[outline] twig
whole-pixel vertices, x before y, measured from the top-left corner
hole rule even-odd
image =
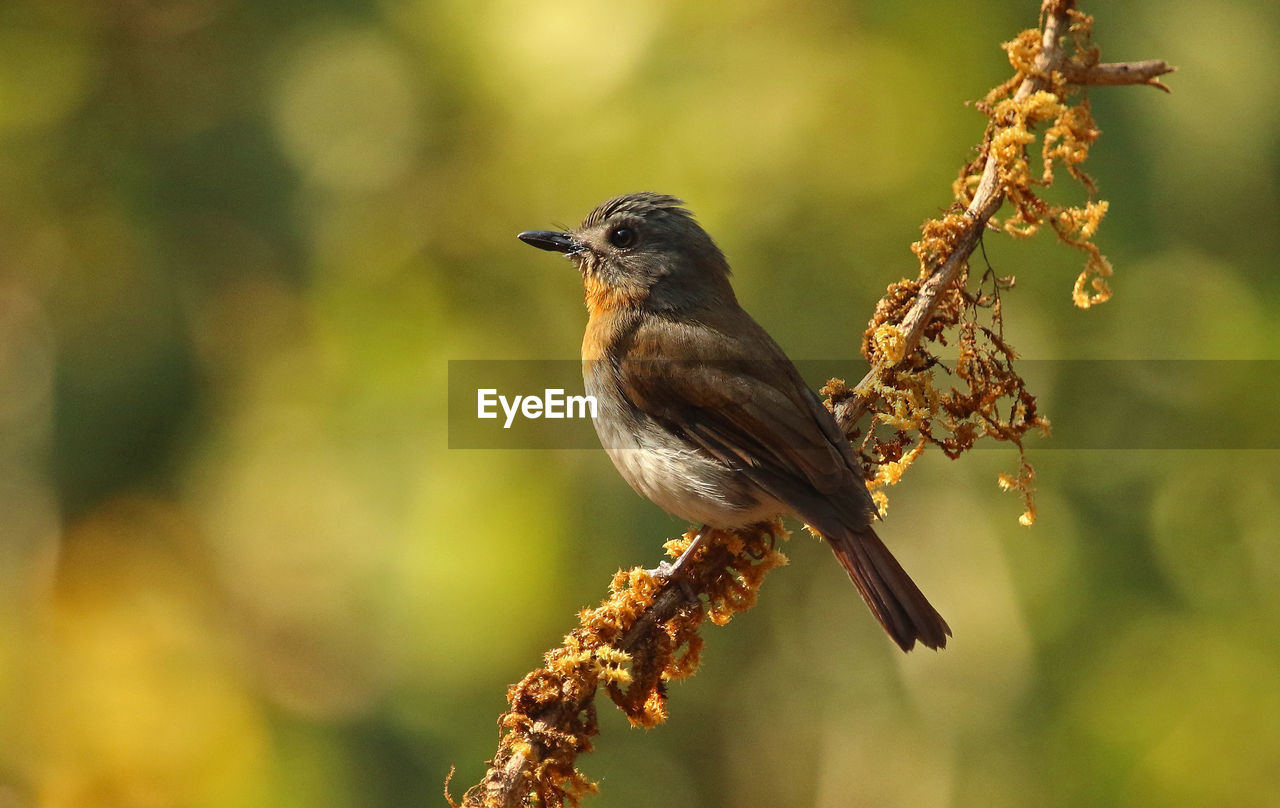
[[[1168,93],[1170,89],[1159,81],[1158,77],[1174,71],[1174,67],[1161,60],[1148,60],[1136,62],[1106,63],[1085,67],[1069,63],[1065,65],[1064,74],[1069,83],[1081,86],[1096,85],[1104,85],[1115,86],[1140,84],[1154,87]]]
[[[1077,0],[1043,0],[1041,10],[1043,24],[1040,50],[1032,71],[1022,80],[1014,96],[1016,102],[1050,86],[1053,73],[1057,70],[1070,83],[1080,85],[1103,84],[1108,85],[1147,84],[1168,91],[1156,78],[1175,69],[1160,60],[1081,66],[1066,59],[1060,41],[1069,26]],[[988,222],[1006,200],[999,179],[999,162],[995,154],[988,152],[983,172],[972,199],[964,212],[968,220],[951,253],[932,271],[900,325],[904,346],[900,361],[905,361],[917,347],[927,324],[945,290],[954,282],[979,242]],[[844,432],[851,432],[868,409],[875,396],[875,385],[888,379],[897,364],[885,364],[871,369],[854,388],[854,395],[835,405],[836,420]]]

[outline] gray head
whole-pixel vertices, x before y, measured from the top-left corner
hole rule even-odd
[[[688,310],[736,301],[728,281],[730,271],[723,254],[678,198],[644,191],[607,200],[590,213],[578,228],[568,232],[532,231],[520,233],[518,238],[535,247],[562,253],[573,260],[583,275],[589,308],[637,308],[655,311]]]

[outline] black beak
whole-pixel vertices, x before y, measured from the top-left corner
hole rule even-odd
[[[525,243],[543,250],[558,252],[569,255],[582,249],[582,245],[570,237],[567,233],[546,231],[528,231],[519,233],[517,237]]]

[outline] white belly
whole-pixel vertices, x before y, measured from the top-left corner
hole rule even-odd
[[[595,420],[596,430],[607,453],[622,476],[635,490],[668,512],[691,522],[724,528],[737,527],[774,518],[785,509],[768,497],[747,478],[673,435],[656,423],[644,417],[604,417],[610,402],[601,401],[601,416]]]

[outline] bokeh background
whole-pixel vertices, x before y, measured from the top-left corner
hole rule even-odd
[[[447,360],[574,358],[585,318],[575,272],[512,238],[518,230],[575,222],[598,201],[623,191],[653,189],[685,197],[733,260],[742,302],[796,358],[832,359],[831,375],[851,375],[858,338],[884,285],[915,269],[907,249],[921,222],[948,204],[950,182],[980,136],[984,119],[966,105],[1008,74],[999,43],[1036,21],[1034,0],[961,3],[420,0],[8,0],[0,5],[0,806],[436,806],[450,765],[457,795],[482,775],[506,692],[601,594],[615,568],[657,561],[661,542],[685,527],[630,492],[598,450],[448,450],[445,419]],[[603,735],[583,766],[614,806],[1266,806],[1280,796],[1280,459],[1271,451],[1186,451],[1175,434],[1163,450],[1079,451],[1038,440],[1039,524],[1027,530],[994,477],[1017,464],[1011,451],[975,452],[958,463],[927,455],[898,488],[882,532],[956,630],[946,652],[901,655],[880,633],[825,548],[798,531],[757,608],[710,635],[703,672],[673,688],[671,722],[643,733],[602,704]],[[1170,60],[1172,96],[1141,87],[1091,93],[1103,135],[1090,166],[1113,208],[1097,240],[1117,267],[1114,301],[1082,313],[1068,299],[1083,256],[1051,243],[987,239],[989,260],[1020,283],[1006,301],[1008,338],[1032,359],[1276,358],[1280,151],[1280,10],[1272,0],[1132,2],[1090,3],[1104,57]],[[1051,419],[1067,399],[1050,378],[1040,394]],[[1234,390],[1193,391],[1233,408]]]

